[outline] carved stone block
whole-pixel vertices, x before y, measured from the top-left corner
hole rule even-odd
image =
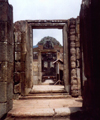
[[[76,61],[76,56],[74,55],[72,56],[71,57],[71,61]]]
[[[72,48],[71,47],[70,52],[73,56],[74,53],[74,56],[76,52],[75,48]]]
[[[75,68],[76,66],[76,62],[71,62],[71,68]]]
[[[70,45],[71,48],[75,47],[75,42],[71,42]]]
[[[71,42],[72,41],[76,40],[76,36],[75,35],[71,35],[70,38]]]
[[[71,72],[71,76],[76,76],[76,69],[72,69]]]
[[[75,35],[75,29],[74,31],[70,31],[70,35]]]

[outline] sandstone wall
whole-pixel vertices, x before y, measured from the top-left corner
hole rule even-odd
[[[13,9],[11,5],[10,6],[8,2],[6,1],[8,0],[0,0],[0,118],[10,110],[12,109],[12,106],[13,102],[12,104],[13,90],[13,76],[14,60],[14,49],[13,32]]]
[[[14,84],[14,92],[15,94],[19,94],[21,93],[23,95],[27,94],[32,86],[33,74],[32,65],[33,67],[33,46],[32,39],[33,35],[31,27],[29,26],[28,25],[27,21],[19,21],[15,23],[14,22],[14,27],[15,49],[15,67]]]

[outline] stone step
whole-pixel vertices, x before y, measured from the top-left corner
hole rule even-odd
[[[72,119],[69,118],[73,116],[72,115],[76,114],[80,112],[81,112],[82,102],[82,97],[74,98],[70,97],[72,98],[66,98],[68,99],[64,98],[58,99],[59,98],[51,99],[40,99],[42,98],[37,99],[29,98],[31,97],[35,97],[42,96],[40,97],[47,95],[45,96],[56,95],[62,95],[69,96],[65,93],[54,93],[50,94],[30,94],[22,99],[21,98],[17,100],[13,100],[13,109],[8,113],[7,118],[6,120],[81,120],[83,119],[77,119],[77,116],[76,119],[74,119],[70,118]]]
[[[71,96],[67,93],[44,93],[46,94],[42,93],[44,94],[40,93],[42,94],[38,93],[40,94],[30,94],[26,96],[20,96],[19,99],[60,99],[67,98],[71,98]]]
[[[31,95],[33,93],[65,93],[66,92],[64,88],[64,86],[60,85],[36,85],[34,86],[33,86],[32,90],[30,91]]]
[[[57,108],[53,109],[53,108],[37,109],[33,109],[33,110],[30,109],[26,110],[28,109],[23,109],[23,108],[18,111],[15,111],[11,110],[8,114],[8,118],[7,116],[6,120],[74,120],[69,117],[75,114],[77,114],[77,113],[82,111],[82,108],[80,107],[76,107],[68,108],[70,107],[66,107],[64,108]],[[79,120],[77,119],[73,119],[75,120]],[[75,118],[75,116],[73,117]]]

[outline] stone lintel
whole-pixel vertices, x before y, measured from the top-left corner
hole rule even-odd
[[[65,24],[63,23],[30,23],[30,25],[31,25],[33,29],[41,29],[42,27],[42,29],[55,28],[62,29]]]
[[[61,20],[27,20],[28,23],[67,23],[68,20],[61,19],[63,20],[59,19]]]

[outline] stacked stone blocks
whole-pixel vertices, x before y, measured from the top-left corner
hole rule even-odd
[[[33,32],[31,27],[29,26],[28,25],[27,21],[19,21],[15,23],[14,24],[14,34],[15,38],[14,36],[15,44],[15,63],[14,84],[14,94],[19,94],[24,95],[29,92],[27,90],[27,89],[32,87],[33,75],[32,67],[33,65],[33,53],[32,48],[33,50],[32,36]]]
[[[14,54],[14,49],[13,32],[13,12],[12,14],[13,9],[11,5],[9,5],[8,1],[5,1],[1,0],[0,3],[0,118],[10,110],[12,109],[12,105],[13,89],[13,79],[14,57],[13,58]]]
[[[79,22],[80,20],[78,16],[77,19],[75,19],[73,18],[68,21],[69,23],[68,22],[69,26],[68,34],[69,38],[69,42],[70,56],[70,72],[71,88],[71,95],[74,96],[79,96],[81,92],[80,73],[80,40],[79,36],[80,36],[79,26]]]

